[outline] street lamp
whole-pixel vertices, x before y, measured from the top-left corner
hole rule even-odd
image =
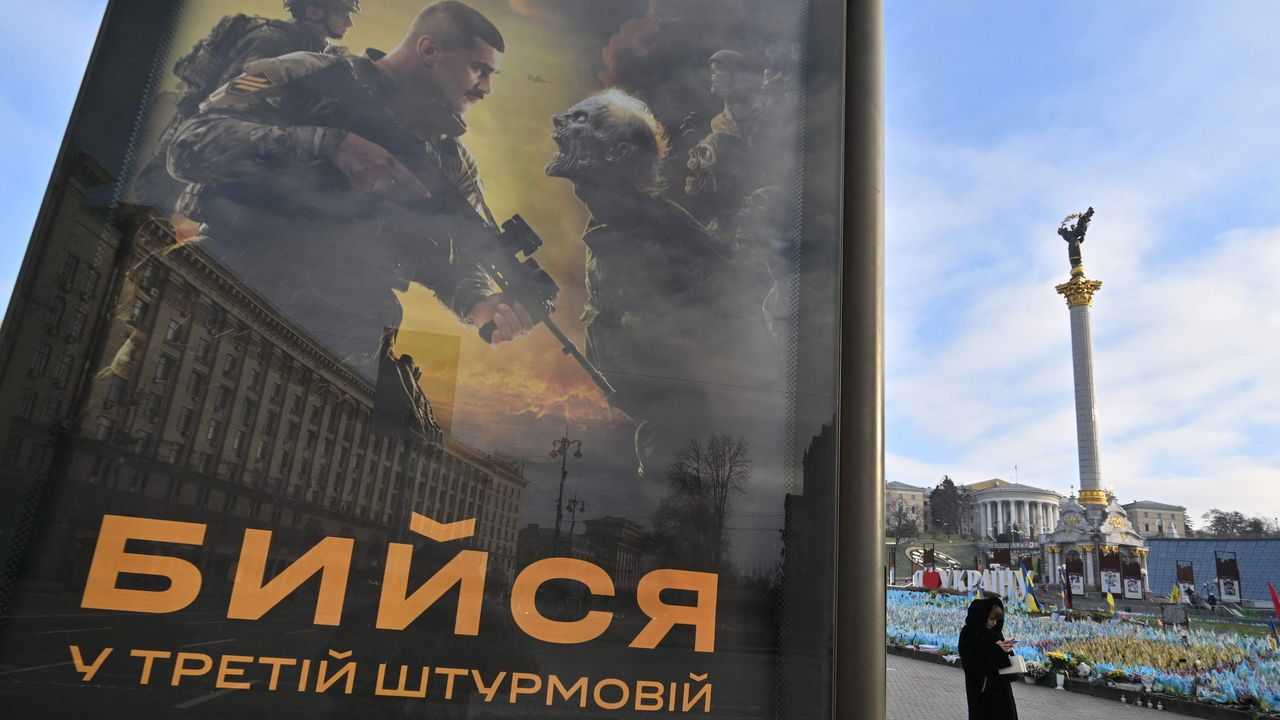
[[[570,449],[574,449],[573,456],[577,460],[583,457],[581,450],[581,440],[571,440],[568,436],[567,426],[564,435],[559,439],[553,441],[553,447],[549,454],[551,458],[561,457],[561,471],[558,495],[556,505],[556,512],[555,529],[553,538],[552,551],[553,556],[558,553],[564,504],[563,494],[565,481],[567,477],[567,461]]]
[[[585,511],[585,503],[574,495],[566,504],[564,509],[571,514],[571,524],[568,542],[567,555],[572,558],[572,547],[576,524],[576,514]]]

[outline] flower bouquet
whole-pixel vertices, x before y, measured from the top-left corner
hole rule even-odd
[[[1118,669],[1113,669],[1105,672],[1101,675],[1108,681],[1118,683],[1125,683],[1129,682],[1130,676],[1128,672]]]
[[[1058,651],[1045,652],[1045,657],[1048,662],[1048,669],[1053,672],[1060,674],[1069,674],[1077,663],[1069,653]]]
[[[1048,676],[1049,672],[1047,668],[1041,663],[1033,660],[1029,660],[1025,662],[1026,668],[1024,679],[1028,684],[1036,684],[1044,678]]]

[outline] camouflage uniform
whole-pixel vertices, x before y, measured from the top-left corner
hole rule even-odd
[[[173,209],[182,186],[169,175],[165,166],[165,156],[178,128],[196,112],[209,93],[242,73],[245,66],[252,61],[276,57],[294,52],[320,52],[341,54],[346,51],[303,27],[297,19],[284,20],[239,14],[224,17],[209,35],[175,66],[174,72],[183,82],[183,92],[172,107],[173,114],[157,143],[155,154],[142,168],[134,184],[135,200],[169,211]],[[210,41],[214,41],[220,47],[209,48]]]
[[[398,327],[402,312],[393,291],[405,291],[412,280],[423,284],[463,320],[477,301],[491,293],[488,279],[461,246],[467,228],[483,223],[484,204],[473,158],[457,139],[466,130],[461,118],[445,109],[403,124],[394,117],[391,82],[369,57],[297,53],[247,64],[245,72],[211,94],[196,116],[180,127],[168,154],[171,174],[191,183],[179,203],[179,211],[204,225],[200,246],[291,320],[372,379],[383,329]],[[385,147],[430,189],[434,199],[410,205],[394,202],[384,195],[353,191],[330,158],[349,132]]]
[[[242,73],[246,65],[255,60],[273,58],[294,52],[337,53],[338,46],[332,44],[328,39],[318,37],[312,32],[303,27],[297,19],[282,20],[265,18],[250,18],[255,26],[238,41],[227,55],[228,63],[217,84],[219,87]]]

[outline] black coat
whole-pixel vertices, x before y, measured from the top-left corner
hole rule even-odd
[[[970,720],[1017,720],[1017,712],[1011,685],[1012,675],[999,675],[999,670],[1011,664],[1008,654],[995,643],[1003,639],[1003,620],[993,629],[986,629],[986,622],[993,607],[1004,604],[997,598],[977,599],[970,605],[965,625],[960,634],[958,648],[965,675],[966,693]]]

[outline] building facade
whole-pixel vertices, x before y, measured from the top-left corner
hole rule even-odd
[[[356,558],[376,565],[387,541],[407,541],[410,511],[444,522],[476,517],[476,532],[461,545],[489,552],[490,580],[509,584],[515,570],[516,520],[526,482],[519,462],[468,446],[435,430],[426,438],[405,439],[378,434],[370,428],[374,387],[262,301],[196,247],[177,243],[170,223],[144,209],[118,211],[112,221],[83,203],[60,209],[36,277],[14,303],[48,308],[41,323],[30,310],[9,313],[25,323],[5,328],[5,341],[18,347],[5,357],[31,360],[27,367],[3,367],[6,389],[0,414],[7,457],[5,482],[21,480],[32,503],[47,503],[62,524],[41,538],[43,563],[31,576],[47,583],[81,579],[105,513],[204,523],[210,529],[195,561],[212,587],[231,579],[245,527],[272,529],[273,569],[286,566],[326,535],[352,537],[368,551]],[[100,182],[87,160],[79,165],[72,183]]]
[[[885,521],[888,532],[892,533],[898,521],[900,512],[903,522],[914,522],[918,529],[923,530],[929,526],[930,510],[929,503],[930,489],[911,485],[896,481],[886,482],[884,495],[885,507]]]
[[[979,539],[987,538],[994,539],[1004,536],[1016,536],[1021,539],[1036,539],[1051,531],[1057,525],[1061,497],[1057,492],[997,478],[963,486],[972,496],[971,522]]]
[[[1137,530],[1146,538],[1168,537],[1169,538],[1186,537],[1186,507],[1144,500],[1124,504],[1123,507]]]

